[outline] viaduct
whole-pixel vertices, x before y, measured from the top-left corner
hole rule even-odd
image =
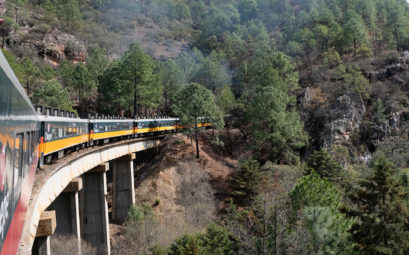
[[[151,137],[123,141],[85,149],[68,155],[64,158],[47,166],[36,173],[36,177],[26,217],[19,249],[19,255],[33,254],[46,255],[50,254],[50,236],[54,234],[70,234],[75,236],[78,242],[77,251],[70,251],[74,254],[81,254],[81,238],[98,248],[98,254],[110,255],[109,220],[108,207],[106,198],[107,194],[107,171],[112,171],[112,200],[111,217],[113,221],[122,222],[126,219],[129,207],[135,203],[134,172],[134,162],[137,152],[157,147],[163,137]]]

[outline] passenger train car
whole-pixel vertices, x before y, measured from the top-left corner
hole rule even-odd
[[[65,152],[73,148],[78,149],[88,147],[89,139],[89,121],[85,119],[77,119],[49,116],[39,116],[41,129],[40,130],[41,135],[40,144],[40,167],[45,163],[50,163],[52,159],[52,154],[57,154],[57,158],[62,158]]]
[[[39,155],[40,122],[35,110],[20,84],[0,50],[0,254],[16,254],[20,240],[26,212],[30,197]]]
[[[143,136],[154,135],[170,132],[174,132],[185,127],[179,126],[179,118],[120,119],[115,119],[98,116],[91,119],[85,119],[75,118],[74,114],[49,108],[39,107],[34,108],[21,85],[11,69],[0,50],[0,255],[7,254],[17,254],[26,212],[30,197],[37,167],[49,163],[54,159],[63,157],[67,153],[87,147],[105,144],[109,142]],[[208,127],[212,125],[210,121],[205,118],[199,118],[198,127]]]

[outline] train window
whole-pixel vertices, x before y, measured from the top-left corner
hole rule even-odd
[[[35,152],[36,148],[35,143],[35,138],[36,134],[35,131],[32,131],[31,134],[31,145],[30,149],[31,155],[31,161],[35,156]]]
[[[58,128],[58,137],[61,137],[59,138],[63,137],[63,128]]]
[[[24,156],[24,160],[23,169],[25,169],[27,165],[30,165],[31,159],[31,134],[30,132],[26,132],[24,136],[24,150],[23,154]],[[25,171],[23,171],[23,176],[25,176]]]
[[[14,182],[14,186],[15,188],[18,183],[18,180],[22,178],[22,171],[23,159],[22,155],[23,151],[23,134],[17,134],[15,139],[14,150],[15,154],[14,159],[14,172],[13,176]]]

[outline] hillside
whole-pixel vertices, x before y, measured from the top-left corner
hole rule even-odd
[[[369,254],[404,254],[409,248],[408,223],[409,109],[409,4],[404,0],[237,0],[212,1],[204,0],[89,0],[7,0],[0,5],[4,23],[0,28],[3,51],[33,102],[76,112],[83,117],[89,112],[119,115],[126,117],[145,116],[177,116],[190,137],[205,130],[191,126],[196,121],[210,119],[217,131],[208,135],[203,156],[206,160],[193,160],[188,142],[182,138],[156,162],[154,179],[141,183],[141,203],[129,211],[134,215],[126,225],[138,230],[155,215],[164,220],[168,211],[180,224],[175,232],[189,234],[172,242],[177,235],[157,243],[150,242],[143,250],[155,254],[189,254],[192,249],[203,254]],[[181,173],[200,169],[207,172],[192,179],[208,183],[213,173],[207,164],[214,165],[223,180],[222,186],[225,191],[219,204],[209,203],[198,213],[208,219],[195,229],[187,219],[186,206],[174,202],[181,198],[176,191],[193,185],[218,194],[217,187],[183,183]],[[179,150],[187,152],[188,162],[178,154]],[[228,174],[222,166],[225,162],[229,158]],[[368,229],[372,231],[371,239],[364,238]],[[210,219],[218,222],[205,227]],[[161,165],[165,159],[169,165]]]

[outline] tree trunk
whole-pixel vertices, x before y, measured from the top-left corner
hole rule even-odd
[[[266,224],[267,226],[266,217],[266,192],[264,192],[263,205],[263,238],[262,243],[263,241],[262,248],[262,254],[265,255],[266,241]]]
[[[3,34],[2,41],[2,50],[4,47],[5,41],[5,37]]]
[[[195,115],[195,134],[196,150],[196,158],[199,158],[200,157],[199,152],[198,136],[197,120],[197,118]]]
[[[355,38],[353,43],[354,45],[354,56],[356,56],[356,39]]]
[[[136,116],[137,114],[137,79],[135,76],[134,81],[134,108],[133,115]]]
[[[274,204],[275,202],[274,207],[274,251],[275,251],[274,255],[278,255],[277,242],[278,244],[277,238],[278,240],[277,221],[277,202],[275,198],[274,200]]]

